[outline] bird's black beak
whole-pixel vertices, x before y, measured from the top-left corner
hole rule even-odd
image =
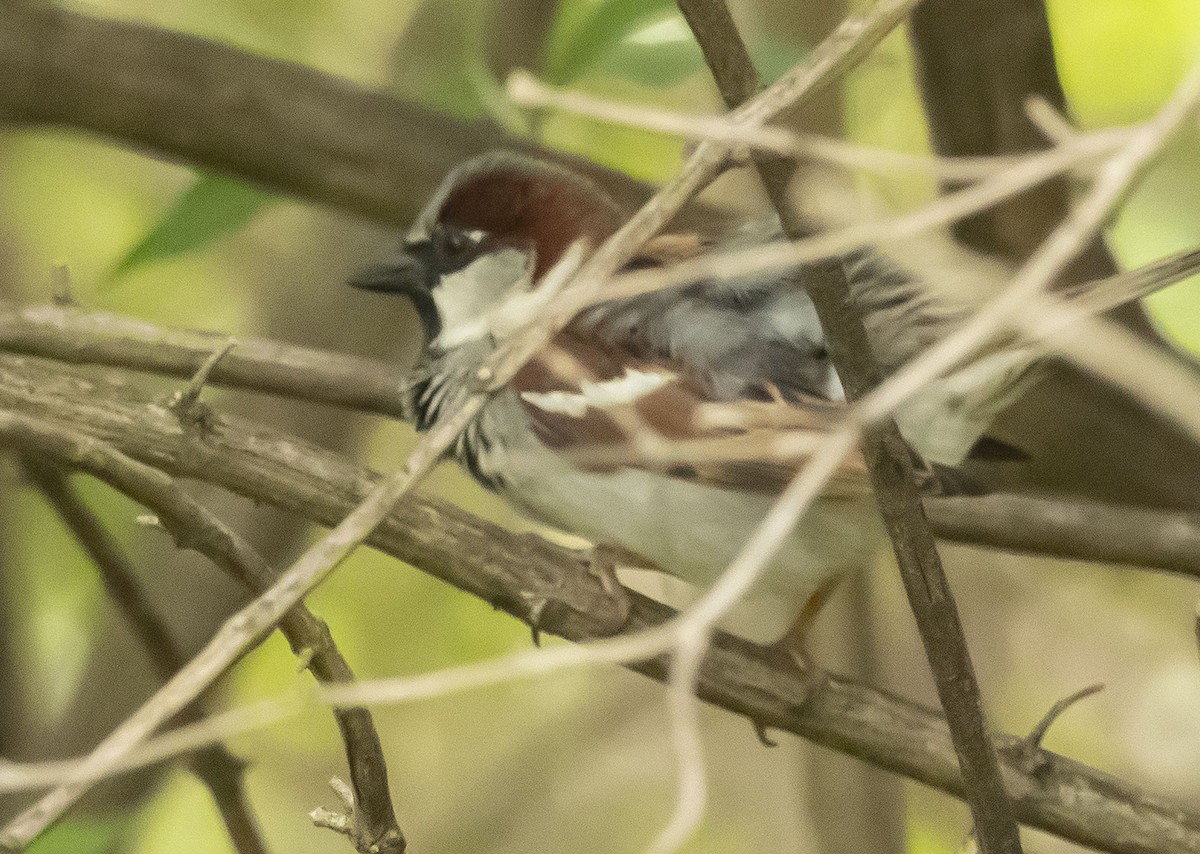
[[[354,277],[349,283],[352,287],[372,291],[399,294],[410,298],[424,327],[427,342],[433,340],[441,330],[441,322],[432,294],[433,287],[437,284],[438,276],[429,244],[424,241],[407,245],[396,261],[375,266]]]

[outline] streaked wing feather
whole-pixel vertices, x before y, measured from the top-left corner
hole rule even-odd
[[[541,442],[589,471],[610,471],[625,467],[642,469],[725,489],[776,495],[790,482],[815,445],[839,420],[845,405],[796,394],[769,402],[752,399],[737,401],[715,400],[684,365],[663,360],[636,359],[609,343],[602,343],[569,328],[560,334],[514,378],[512,385]],[[839,468],[825,494],[830,497],[859,497],[869,492],[869,482],[861,456],[856,453]],[[794,440],[810,433],[812,442],[794,441],[786,456],[771,456],[782,430]],[[762,397],[773,397],[772,390],[762,389]]]

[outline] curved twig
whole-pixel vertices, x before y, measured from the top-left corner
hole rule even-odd
[[[16,444],[29,455],[36,454],[92,475],[150,509],[180,547],[198,551],[252,591],[260,593],[271,588],[278,576],[255,549],[159,470],[132,459],[103,442],[63,427],[0,412],[0,434],[7,444]],[[344,708],[333,711],[344,742],[354,788],[356,805],[355,843],[362,852],[403,852],[405,840],[396,822],[381,744],[369,712],[363,708]],[[293,651],[320,682],[328,683],[351,683],[355,676],[337,648],[326,624],[300,603],[281,618],[279,626]],[[176,654],[160,668],[164,680],[183,668],[187,660]],[[171,645],[156,644],[158,655],[170,655]],[[34,462],[33,471],[43,471],[46,463]]]

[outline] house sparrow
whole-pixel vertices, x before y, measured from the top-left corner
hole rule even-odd
[[[782,425],[820,435],[838,422],[845,408],[841,386],[825,351],[823,333],[798,270],[700,283],[593,306],[581,312],[494,397],[459,438],[452,452],[472,476],[534,518],[701,586],[711,583],[733,559],[800,462],[761,458],[684,459],[644,452],[707,437],[741,437]],[[412,300],[427,335],[427,350],[408,401],[417,429],[428,430],[470,392],[469,376],[495,345],[487,319],[516,294],[535,294],[542,275],[580,238],[595,247],[619,227],[627,214],[593,182],[562,167],[507,153],[493,153],[465,163],[451,173],[411,228],[398,261],[375,268],[352,283],[360,288],[404,294]],[[952,468],[971,458],[1020,460],[1022,451],[986,435],[995,414],[1016,399],[1037,373],[1038,357],[1032,349],[999,348],[921,391],[897,415],[903,433],[934,487],[963,489]],[[828,590],[830,580],[868,564],[879,539],[879,524],[861,457],[848,459],[772,561],[758,589],[804,603]],[[851,290],[882,369],[892,371],[961,322],[970,308],[934,296],[907,271],[870,251],[859,251],[843,259]],[[649,242],[630,267],[655,267],[707,250],[710,242],[695,235],[665,234]],[[745,245],[779,238],[777,228],[750,227],[730,242]]]

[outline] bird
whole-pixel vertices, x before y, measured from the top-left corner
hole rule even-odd
[[[476,480],[536,521],[587,539],[605,556],[596,569],[611,584],[612,559],[661,570],[699,587],[711,585],[728,566],[803,460],[744,455],[692,458],[670,451],[701,440],[743,442],[784,429],[823,436],[840,424],[847,405],[813,304],[803,286],[805,267],[705,282],[595,304],[579,312],[486,404],[449,451]],[[474,391],[473,372],[496,345],[496,331],[487,321],[519,295],[535,295],[544,276],[578,240],[594,248],[620,228],[628,213],[598,185],[568,167],[501,150],[476,157],[452,170],[410,227],[398,257],[369,269],[350,283],[361,289],[405,296],[413,303],[428,344],[407,391],[406,408],[419,431],[433,428]],[[1019,463],[1023,450],[987,434],[990,423],[1035,381],[1042,359],[1033,347],[996,347],[958,371],[927,386],[896,414],[926,492],[973,492],[980,487],[957,472],[971,459]],[[799,663],[810,620],[839,579],[870,564],[882,534],[863,458],[856,453],[842,463],[818,500],[783,543],[754,591],[791,601],[800,617],[786,638]],[[869,248],[840,258],[880,368],[889,374],[963,322],[971,307],[938,295],[901,264]],[[717,248],[748,247],[783,238],[775,221],[752,223],[722,242],[697,233],[664,233],[646,243],[627,269],[658,268]]]

